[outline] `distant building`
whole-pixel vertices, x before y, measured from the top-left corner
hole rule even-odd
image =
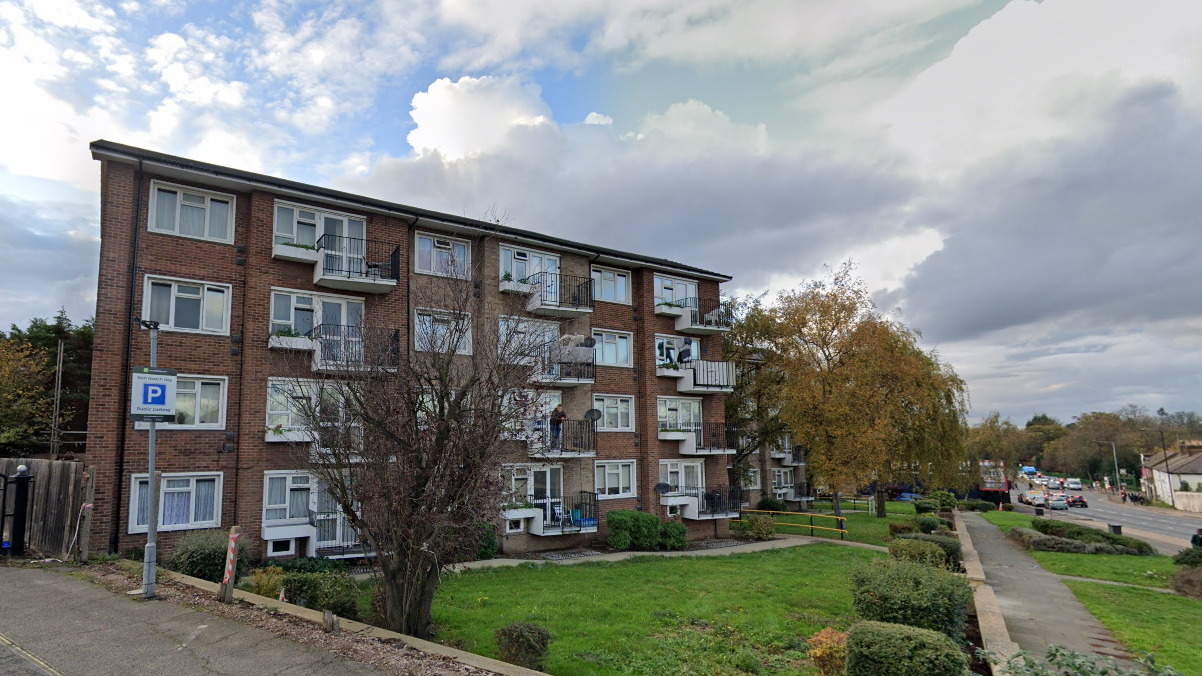
[[[1202,512],[1202,440],[1182,440],[1167,449],[1149,456],[1143,456],[1143,480],[1145,491],[1151,493],[1157,500],[1187,511]],[[1182,491],[1183,483],[1189,487],[1189,491]]]

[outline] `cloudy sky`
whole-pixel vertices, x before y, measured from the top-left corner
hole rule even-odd
[[[0,326],[54,313],[61,305],[76,319],[93,313],[98,244],[98,164],[89,159],[87,142],[106,139],[476,217],[494,207],[521,227],[674,259],[731,273],[730,294],[787,288],[851,256],[885,309],[895,309],[968,378],[976,416],[995,409],[1020,421],[1040,410],[1062,417],[1134,403],[1152,408],[1202,410],[1202,2],[1183,0],[367,0],[354,2],[167,0],[0,0],[0,129]]]

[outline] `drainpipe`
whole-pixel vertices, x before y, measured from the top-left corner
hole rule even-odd
[[[138,325],[139,313],[135,313],[133,305],[135,290],[142,201],[143,169],[142,158],[138,159],[138,176],[136,192],[136,206],[133,219],[132,257],[129,272],[130,276],[127,297],[127,305],[131,321],[130,325],[127,329],[124,359],[122,364],[121,407],[120,413],[119,438],[115,463],[116,486],[115,486],[109,537],[109,553],[117,553],[119,548],[120,514],[123,497],[124,476],[124,457],[128,423],[127,414],[130,407],[130,366],[132,354],[132,333]]]

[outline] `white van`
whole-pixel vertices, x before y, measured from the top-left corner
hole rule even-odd
[[[1069,490],[1082,490],[1083,486],[1079,478],[1069,478],[1065,480],[1065,488]]]

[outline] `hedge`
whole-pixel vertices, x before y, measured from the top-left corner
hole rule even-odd
[[[988,501],[976,499],[969,499],[959,502],[959,510],[966,511],[989,512],[997,510],[997,504]]]
[[[896,623],[937,631],[957,640],[962,638],[972,596],[972,592],[967,581],[945,570],[907,561],[879,560],[869,564],[853,567],[851,571],[853,606],[857,615],[865,620]]]
[[[1155,549],[1148,543],[1133,537],[1113,534],[1102,530],[1056,520],[1035,518],[1031,521],[1033,529],[1047,535],[1088,543],[1108,544],[1120,550],[1120,553],[1132,553],[1142,555],[1156,555]],[[1122,548],[1135,550],[1131,552],[1122,552]]]
[[[954,572],[960,571],[962,567],[962,542],[954,535],[947,536],[931,534],[914,533],[899,535],[898,539],[909,539],[934,544],[943,550],[948,569]]]
[[[661,547],[666,551],[686,549],[688,545],[687,528],[683,523],[675,522],[664,522],[660,528],[660,537]]]
[[[943,511],[947,512],[955,509],[958,503],[956,496],[950,492],[946,491],[935,491],[929,494],[928,499],[937,501],[940,507],[938,511]]]
[[[890,543],[888,548],[890,558],[897,560],[903,560],[941,568],[946,567],[946,556],[943,550],[938,544],[911,539],[898,538]]]
[[[223,580],[229,541],[228,531],[215,529],[188,532],[176,542],[164,563],[166,568],[183,574],[213,582],[219,583]],[[251,556],[246,539],[239,539],[236,549],[236,558],[235,583],[250,570]]]
[[[328,571],[313,573],[287,573],[283,576],[282,587],[287,600],[315,610],[328,610],[341,617],[357,621],[361,615],[358,587],[348,573],[342,572]]]
[[[1046,534],[1028,528],[1014,527],[1007,536],[1026,549],[1033,551],[1042,551],[1087,554],[1137,554],[1136,550],[1125,547],[1118,547],[1100,542],[1085,542]]]
[[[1183,550],[1173,557],[1174,564],[1187,568],[1197,568],[1202,567],[1202,548],[1193,547]]]
[[[687,544],[687,528],[682,524],[662,524],[655,514],[633,510],[612,510],[606,513],[606,522],[609,532],[607,542],[611,548],[621,550],[656,551],[662,549],[683,549]]]
[[[776,535],[776,528],[775,521],[771,516],[763,514],[750,514],[731,526],[739,536],[755,540],[764,541],[775,539]]]
[[[299,557],[290,559],[270,559],[261,565],[263,567],[278,568],[285,572],[300,572],[304,573],[323,572],[344,572],[348,570],[348,566],[343,560],[320,557]]]
[[[966,676],[970,673],[968,659],[953,640],[938,632],[903,625],[869,621],[855,624],[849,631],[846,676]]]
[[[771,497],[763,497],[757,504],[756,510],[784,512],[788,511],[788,507],[784,501]]]
[[[945,521],[940,517],[929,514],[924,514],[915,517],[914,522],[915,526],[920,532],[929,534],[946,525]]]
[[[934,513],[938,511],[940,507],[938,501],[925,499],[923,500],[918,500],[914,502],[916,514]]]

